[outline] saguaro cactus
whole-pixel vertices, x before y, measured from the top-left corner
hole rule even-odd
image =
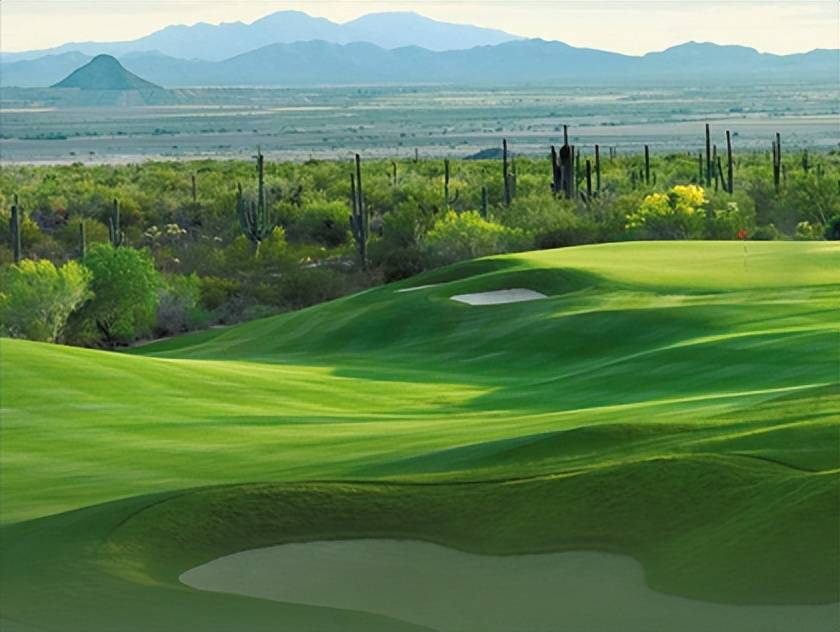
[[[191,197],[194,204],[197,202],[197,184],[196,175],[194,172],[191,176]]]
[[[480,214],[482,218],[487,219],[489,214],[488,193],[487,187],[483,186],[481,190],[481,203]]]
[[[645,144],[644,149],[644,179],[646,184],[650,184],[651,175],[650,162],[650,153],[649,146]]]
[[[585,163],[586,193],[586,201],[587,203],[591,200],[593,195],[592,178],[592,166],[590,160],[586,159]]]
[[[560,149],[558,157],[560,162],[560,167],[562,187],[566,198],[570,199],[574,198],[576,186],[575,169],[575,147],[566,144]]]
[[[731,135],[730,130],[726,130],[727,158],[727,175],[726,186],[727,192],[731,195],[734,190],[734,166],[732,150]]]
[[[772,143],[773,153],[773,177],[775,190],[778,194],[781,188],[781,177],[782,157],[780,137],[780,133],[776,133],[776,140]]]
[[[600,193],[601,189],[601,166],[600,151],[600,147],[597,143],[595,146],[595,168],[596,184],[595,188],[597,193]]]
[[[79,225],[79,254],[81,259],[85,258],[87,252],[86,233],[86,228],[84,219],[81,219]]]
[[[456,203],[459,197],[460,193],[457,189],[454,196],[450,196],[450,163],[449,159],[444,159],[444,189],[443,198],[444,196],[443,205],[444,211],[448,211],[452,205]]]
[[[505,206],[510,206],[512,199],[511,183],[509,171],[508,152],[507,140],[503,138],[502,145],[502,170],[504,193],[504,200]]]
[[[711,143],[710,126],[707,122],[705,126],[705,145],[706,155],[705,176],[706,186],[708,187],[712,185],[713,171],[713,162],[711,150]]]
[[[10,233],[10,240],[15,263],[21,262],[22,256],[21,225],[21,219],[17,193],[13,198],[13,203],[11,207],[10,224],[9,223]]]
[[[112,245],[116,248],[125,244],[125,233],[121,230],[120,223],[120,205],[118,199],[113,198],[112,215],[108,221],[109,239]]]
[[[367,270],[367,250],[369,235],[369,222],[364,202],[362,183],[361,159],[359,154],[355,154],[355,173],[350,174],[351,196],[351,213],[349,217],[350,228],[359,254],[363,269]]]
[[[261,243],[272,234],[275,224],[268,209],[264,185],[264,158],[258,147],[257,160],[258,186],[256,202],[246,200],[243,194],[241,184],[237,184],[236,210],[239,221],[241,232],[254,246],[255,256],[258,256]]]

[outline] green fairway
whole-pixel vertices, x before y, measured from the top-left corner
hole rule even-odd
[[[413,630],[415,626],[373,615],[194,591],[178,582],[180,573],[224,554],[287,542],[376,537],[430,541],[474,553],[502,554],[594,549],[629,554],[642,564],[650,587],[670,594],[734,604],[828,604],[840,599],[840,246],[828,242],[634,242],[534,252],[470,261],[298,312],[175,338],[117,353],[3,339],[0,489],[2,573],[0,627],[11,630]],[[472,307],[449,299],[453,295],[516,288],[542,292],[548,300]]]

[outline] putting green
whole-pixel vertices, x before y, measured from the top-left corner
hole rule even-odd
[[[625,553],[642,564],[649,587],[661,592],[732,604],[830,604],[840,600],[840,311],[840,246],[826,243],[748,243],[675,243],[618,243],[475,260],[295,313],[168,340],[119,354],[9,340],[2,340],[2,579],[0,602],[3,625],[49,630],[215,630],[246,629],[393,630],[417,628],[380,615],[204,593],[179,584],[180,573],[226,554],[288,542],[376,537],[423,540],[474,553],[510,554],[587,549]],[[462,305],[449,297],[510,289],[538,291],[549,299],[494,305]]]

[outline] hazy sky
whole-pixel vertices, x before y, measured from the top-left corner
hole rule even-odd
[[[840,48],[840,2],[836,0],[797,0],[775,1],[753,0],[585,0],[418,0],[414,1],[316,0],[293,2],[273,0],[0,0],[0,50],[11,51],[45,48],[71,41],[113,41],[133,39],[173,23],[251,21],[277,10],[294,9],[342,22],[370,12],[411,10],[436,19],[498,28],[523,36],[562,40],[570,44],[637,54],[691,40],[744,44],[764,51],[784,53],[806,51],[815,48]]]

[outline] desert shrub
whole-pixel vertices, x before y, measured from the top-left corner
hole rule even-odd
[[[78,321],[74,327],[76,335],[82,338],[102,341],[109,345],[128,342],[149,331],[154,324],[157,307],[160,299],[159,292],[162,285],[161,279],[148,252],[127,247],[115,248],[109,244],[94,244],[89,249],[83,263],[92,273],[91,287],[94,295],[77,313]]]
[[[197,275],[193,274],[188,276],[175,274],[165,276],[163,286],[160,291],[160,299],[157,307],[155,331],[158,335],[171,335],[199,328],[206,326],[209,320],[209,313],[201,306],[201,294],[202,284]]]
[[[824,231],[824,227],[819,224],[813,224],[808,221],[802,221],[797,224],[794,236],[795,240],[806,241],[818,240],[823,237]]]
[[[555,214],[546,228],[537,231],[534,240],[536,248],[545,249],[579,245],[599,241],[599,226],[594,220],[581,217],[568,210],[564,210]]]
[[[213,311],[218,309],[235,299],[241,292],[240,283],[232,279],[213,276],[200,277],[200,284],[199,293],[201,304],[205,309]]]
[[[824,238],[828,240],[840,240],[840,215],[836,215],[831,217],[826,224],[824,231]]]
[[[327,247],[336,247],[347,243],[349,236],[349,225],[347,204],[341,201],[323,202],[307,205],[304,212],[299,215],[287,228],[287,233],[290,240],[311,243],[317,243]]]
[[[435,262],[443,264],[461,260],[524,249],[530,245],[530,241],[522,229],[510,228],[482,219],[477,212],[467,212],[461,213],[449,212],[438,221],[426,236],[425,243],[430,255]]]
[[[659,239],[686,239],[698,235],[703,225],[703,214],[701,210],[706,202],[705,193],[702,187],[695,185],[676,185],[667,193],[652,193],[646,196],[637,210],[627,217],[627,228],[645,237]]]
[[[773,241],[782,239],[782,235],[778,229],[772,223],[767,225],[759,226],[749,233],[749,239],[756,241]]]
[[[395,246],[389,241],[382,239],[371,243],[370,254],[372,264],[381,271],[383,279],[386,283],[395,281],[413,276],[427,269],[430,265],[429,256],[426,250],[417,245],[403,246]]]
[[[755,225],[755,211],[751,199],[743,193],[739,192],[732,196],[722,191],[714,194],[706,201],[705,208],[704,232],[703,236],[707,239],[728,240],[736,238],[739,231],[748,230]]]
[[[3,285],[0,293],[0,334],[42,341],[53,342],[60,339],[70,314],[90,296],[89,288],[91,272],[73,260],[59,267],[47,260],[24,260],[5,269],[0,276]]]

